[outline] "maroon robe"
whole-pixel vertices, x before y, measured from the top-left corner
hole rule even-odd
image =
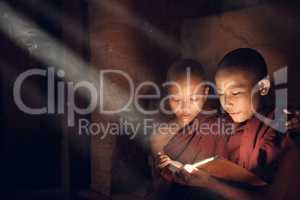
[[[300,142],[299,132],[292,138],[289,133],[282,133],[278,132],[266,124],[255,117],[254,117],[234,130],[234,135],[206,135],[197,134],[197,131],[191,131],[190,134],[183,134],[182,130],[177,133],[169,142],[165,147],[165,151],[172,159],[180,161],[184,163],[193,163],[197,161],[211,156],[218,155],[222,156],[253,172],[263,179],[267,182],[272,183],[272,186],[267,188],[270,190],[271,198],[280,200],[287,199],[297,199],[297,195],[299,190],[298,178],[300,173],[297,170],[300,162],[297,161],[300,155]],[[172,184],[176,187],[170,193],[176,192],[173,196],[178,197],[183,197],[192,192],[186,187],[180,189],[182,185]],[[208,118],[199,115],[200,122],[205,122],[209,124],[217,119],[216,116]],[[267,112],[265,116],[273,118],[274,112]],[[178,187],[181,191],[188,190],[182,194],[177,192]],[[288,154],[289,157],[286,156],[286,152],[293,152]],[[288,184],[284,190],[283,187],[284,184]],[[289,161],[297,163],[291,165]],[[205,193],[202,197],[208,198]],[[278,177],[273,182],[275,175]],[[292,161],[290,157],[294,157]],[[201,189],[200,193],[204,192]],[[298,145],[294,142],[297,141]]]
[[[216,122],[219,116],[216,115],[207,117],[200,114],[186,127],[178,132],[169,142],[164,148],[165,153],[170,156],[171,159],[179,161],[185,164],[190,164],[209,157],[218,155],[232,161],[245,168],[253,172],[266,181],[270,183],[277,168],[280,156],[283,152],[284,148],[283,142],[286,137],[286,134],[278,132],[266,124],[255,117],[252,118],[234,130],[234,133],[230,135],[214,132],[208,134],[198,129],[193,129],[189,130],[198,119],[198,124],[205,123],[209,125]],[[275,112],[264,112],[268,118],[272,118]],[[225,123],[231,123],[230,120],[226,120]]]
[[[178,132],[168,143],[164,148],[164,152],[173,160],[176,160],[184,164],[191,164],[216,155],[223,157],[227,157],[226,150],[226,145],[227,137],[221,134],[217,130],[213,130],[213,132],[207,132],[207,129],[200,128],[204,123],[209,127],[218,122],[218,115],[208,116],[203,115],[199,114],[192,122]]]
[[[228,159],[253,172],[268,182],[271,182],[275,173],[277,169],[280,158],[283,153],[285,149],[284,142],[285,138],[287,138],[287,134],[279,132],[274,129],[264,122],[258,119],[254,116],[249,120],[238,128],[236,129],[236,133],[229,138],[227,144]],[[266,112],[265,116],[271,119],[274,117],[274,112]]]

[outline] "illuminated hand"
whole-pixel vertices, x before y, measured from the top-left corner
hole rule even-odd
[[[176,174],[174,181],[180,184],[191,186],[204,187],[206,184],[207,186],[208,181],[210,181],[211,177],[209,174],[192,166],[193,165],[184,165],[184,167],[178,172]]]
[[[165,180],[169,182],[173,181],[174,175],[174,173],[181,169],[183,166],[183,164],[177,161],[172,160],[169,156],[168,156],[159,152],[155,158],[155,168],[159,170],[160,174]]]
[[[295,129],[300,129],[300,111],[290,111],[286,109],[284,109],[284,113],[289,117],[291,118],[287,121],[286,126],[288,130]]]
[[[156,162],[156,166],[160,169],[161,169],[167,166],[171,163],[172,163],[172,161],[174,160],[170,159],[170,157],[165,154],[163,154],[159,153],[157,156]]]

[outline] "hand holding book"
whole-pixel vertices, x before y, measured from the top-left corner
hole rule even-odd
[[[161,176],[167,181],[171,182],[173,179],[174,174],[172,174],[176,171],[173,171],[169,168],[175,168],[172,166],[176,166],[176,169],[182,168],[183,166],[183,164],[177,161],[172,160],[169,156],[160,152],[156,155],[154,162],[157,169],[159,169],[160,173]]]
[[[227,181],[245,184],[255,186],[264,186],[268,184],[258,177],[253,173],[242,167],[228,160],[218,157],[211,157],[198,162],[191,165],[190,164],[184,165],[183,169],[179,168],[172,171],[176,173],[180,171],[184,173],[183,175],[188,177],[188,174],[191,174],[193,178],[197,177],[201,179],[206,179],[210,176]],[[169,169],[176,167],[169,165]]]
[[[185,167],[175,173],[174,180],[176,182],[180,184],[198,187],[204,187],[210,182],[211,182],[212,177],[209,174],[202,170],[196,169],[198,168],[193,168],[193,170],[189,172],[188,170],[192,170],[191,169],[190,167],[187,171],[186,166]]]

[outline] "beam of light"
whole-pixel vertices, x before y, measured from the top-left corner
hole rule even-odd
[[[180,53],[180,48],[178,42],[167,35],[150,23],[138,16],[134,15],[118,2],[108,1],[94,1],[96,7],[104,8],[104,9],[109,11],[115,15],[120,17],[121,19],[124,18],[129,19],[126,21],[128,25],[139,30],[146,36],[153,41],[159,46],[164,49],[169,53],[178,54]],[[83,30],[79,31],[80,29],[78,23],[77,23],[69,17],[63,14],[61,16],[68,23],[64,26],[64,30],[72,37],[81,43],[83,36],[89,34]],[[61,17],[56,14],[55,8],[49,4],[34,2],[36,3],[28,3],[32,7],[34,6],[41,13],[46,13],[46,16],[49,16],[50,20],[58,21],[58,17]],[[129,112],[121,113],[122,116],[131,119],[131,121],[141,122],[141,113],[138,114],[135,110],[135,108],[131,106],[129,109]],[[127,94],[120,88],[116,88],[117,94],[123,94],[120,99],[126,99]],[[112,101],[106,100],[106,105],[109,109],[108,103]],[[110,85],[109,80],[105,81]],[[96,73],[91,72],[92,75]],[[121,104],[121,102],[115,104]],[[113,105],[109,107],[114,107]]]
[[[0,19],[0,30],[5,34],[21,48],[27,50],[29,46],[23,41],[24,35],[24,27],[26,30],[30,30],[33,32],[26,32],[25,34],[36,34],[40,38],[42,38],[43,43],[50,45],[43,49],[38,47],[33,49],[31,52],[31,56],[40,61],[59,70],[63,70],[65,73],[64,79],[67,81],[79,82],[80,81],[87,81],[97,86],[99,79],[99,71],[95,67],[90,65],[81,59],[79,55],[76,54],[46,33],[39,28],[39,27],[24,16],[16,12],[10,6],[3,2],[0,2],[0,13],[2,13],[2,17]],[[119,101],[121,102],[105,101],[104,104],[107,109],[114,109],[116,104],[118,104],[126,99],[129,94],[117,85],[112,83],[110,79],[106,78],[102,81],[111,87],[113,85],[114,91],[118,91]],[[125,112],[122,112],[117,116],[125,118],[136,123],[140,122],[145,118],[142,114],[136,111],[132,104],[129,107],[129,111]],[[81,93],[79,89],[78,93],[84,97],[85,93]]]
[[[0,30],[4,33],[21,48],[27,50],[29,45],[24,42],[24,37],[27,37],[31,35],[38,35],[42,42],[47,44],[44,49],[39,47],[35,48],[30,52],[33,57],[38,60],[48,65],[64,71],[65,73],[64,79],[67,81],[79,82],[80,81],[88,81],[94,85],[94,86],[98,85],[99,79],[99,71],[93,66],[92,66],[81,59],[79,55],[73,52],[68,48],[52,37],[40,29],[39,27],[24,16],[17,13],[8,5],[4,2],[0,2],[0,12],[2,13],[2,17],[0,19]],[[114,84],[121,97],[126,97],[125,92],[116,85]],[[105,79],[104,81],[106,85],[112,85],[111,81],[109,79]],[[106,101],[106,106],[110,108],[113,106],[109,106],[112,102]],[[24,32],[24,30],[31,30],[28,32]]]
[[[28,46],[23,40],[24,34],[23,36],[24,26],[28,29],[33,30],[38,33],[39,37],[42,37],[44,42],[51,44],[46,50],[41,50],[38,48],[33,48],[31,52],[31,56],[40,61],[48,65],[56,68],[65,71],[65,75],[64,79],[67,81],[71,81],[78,82],[84,80],[98,85],[98,77],[99,71],[95,69],[95,67],[90,65],[82,60],[79,55],[77,55],[69,49],[61,44],[39,28],[36,24],[32,23],[29,19],[24,16],[19,14],[12,8],[4,2],[0,2],[0,13],[2,13],[0,19],[0,30],[19,46],[21,48],[27,50]],[[139,113],[135,112],[134,108],[132,108],[129,113],[120,113],[119,117],[120,116],[125,118],[142,120],[143,116]],[[117,91],[120,98],[122,101],[122,96],[126,97],[127,95],[126,91],[124,91],[116,85],[114,86]],[[104,105],[113,110],[115,103],[110,101],[106,101]],[[103,81],[108,85],[112,85],[114,84],[108,78]],[[63,147],[66,149],[68,145],[68,141],[64,141]],[[145,142],[141,138],[136,141],[142,144]],[[131,173],[134,174],[137,173],[130,166]],[[64,165],[68,166],[68,161],[63,161]],[[85,93],[80,93],[81,97],[85,95]],[[69,132],[64,131],[64,134],[69,134]],[[53,53],[59,56],[53,56],[52,52]],[[27,34],[33,34],[32,32]],[[36,92],[31,90],[30,92]],[[143,147],[145,146],[141,145]]]
[[[56,8],[49,3],[46,3],[49,1],[25,1],[24,4],[26,4],[36,11],[41,15],[45,17],[50,21],[51,25],[58,29],[60,28],[61,24],[62,23],[57,23],[63,19],[63,31],[67,34],[68,38],[70,38],[76,41],[80,44],[84,44],[86,36],[88,35],[88,33],[80,27],[80,24],[72,18],[62,12],[57,12],[57,8]]]
[[[43,43],[49,44],[44,49],[38,46],[40,44],[33,44],[30,50],[31,56],[40,61],[48,65],[64,71],[65,73],[64,81],[74,81],[72,82],[87,81],[98,86],[99,76],[98,78],[99,71],[93,66],[92,66],[81,59],[80,56],[73,52],[68,48],[42,30],[25,16],[18,13],[11,7],[7,4],[3,2],[0,2],[0,12],[2,16],[0,19],[0,30],[19,46],[19,47],[28,51],[28,44],[23,39],[25,33],[27,37],[37,34],[39,38],[42,38]],[[146,35],[155,41],[162,47],[171,52],[178,51],[178,46],[165,35],[148,23],[137,19],[131,16],[131,21],[134,27],[141,29]],[[141,113],[136,112],[134,107],[130,106],[130,111],[121,113],[120,112],[119,117],[123,117],[128,119],[133,120],[137,123],[141,122],[144,117]],[[128,96],[127,92],[122,89],[118,85],[114,84],[114,90],[118,91],[118,95],[121,101]],[[115,103],[111,101],[105,101],[105,106],[112,109],[115,107]],[[69,26],[66,28],[72,32],[76,33],[76,26]],[[120,10],[114,10],[118,8],[114,5],[106,5],[117,12],[123,10],[119,7]],[[105,79],[104,82],[108,85],[113,85],[110,79]],[[33,32],[24,33],[24,28]],[[142,144],[145,142],[141,140],[136,140]],[[79,39],[80,35],[73,36]],[[85,95],[85,93],[80,93],[80,95]],[[152,31],[148,31],[149,27]],[[134,170],[131,174],[135,174]],[[142,27],[139,25],[144,24]]]
[[[105,1],[94,1],[90,4],[96,4],[96,7],[101,7],[111,12],[122,19],[123,18],[129,19],[127,20],[128,25],[133,27],[140,31],[146,36],[153,41],[159,46],[164,49],[168,52],[175,54],[180,54],[180,45],[176,40],[171,38],[171,36],[166,34],[154,25],[138,16],[135,15],[119,3],[118,2],[103,0]],[[52,21],[53,23],[59,21],[60,17],[64,19],[68,24],[64,25],[64,29],[67,33],[69,35],[73,38],[80,42],[84,42],[83,41],[84,36],[88,34],[88,33],[80,29],[78,23],[69,17],[64,14],[58,15],[56,9],[52,6],[46,2],[40,3],[37,1],[33,2],[27,2],[28,5],[35,8],[41,13],[42,13]]]
[[[55,39],[40,29],[39,27],[24,16],[15,12],[10,6],[3,2],[0,2],[0,11],[2,15],[0,23],[0,30],[4,33],[21,48],[27,50],[28,46],[23,41],[24,36],[28,36],[36,34],[40,38],[42,38],[42,41],[50,45],[51,48],[45,50],[45,52],[41,51],[31,51],[31,55],[38,60],[49,65],[54,67],[63,69],[66,73],[65,79],[69,80],[78,81],[83,80],[87,80],[93,82],[97,81],[94,75],[96,71],[86,63],[80,59],[80,56],[74,53],[69,49],[62,45]],[[30,32],[24,33],[24,29],[31,30]],[[60,55],[62,59],[57,59]]]

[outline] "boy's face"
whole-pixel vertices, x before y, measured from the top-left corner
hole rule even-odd
[[[191,76],[191,78],[188,82],[185,78],[175,80],[177,85],[171,85],[168,90],[170,96],[169,100],[169,104],[171,109],[175,114],[178,122],[184,125],[188,124],[202,109],[206,99],[208,92],[208,88],[203,85],[201,79],[196,77]]]
[[[251,118],[254,114],[254,113],[258,106],[258,99],[259,95],[252,96],[252,90],[254,85],[252,75],[246,72],[239,70],[226,70],[226,69],[218,72],[215,79],[220,102],[224,110],[230,115],[234,122],[240,123],[245,121]]]

